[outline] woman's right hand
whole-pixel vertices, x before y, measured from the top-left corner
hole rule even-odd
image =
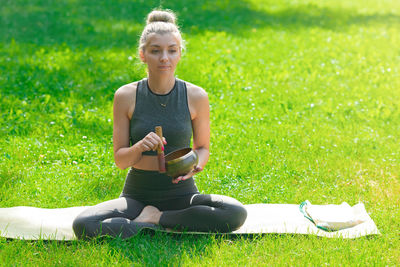
[[[155,151],[159,145],[160,145],[163,151],[164,151],[164,145],[168,144],[167,143],[165,138],[163,136],[162,140],[155,132],[149,132],[141,141],[140,139],[138,146],[139,148],[142,152],[151,150]]]

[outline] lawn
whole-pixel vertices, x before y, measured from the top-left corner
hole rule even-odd
[[[400,265],[400,177],[400,2],[395,0],[320,1],[236,0],[188,0],[184,1],[104,0],[1,0],[0,12],[0,207],[25,206],[52,208],[91,205],[118,197],[128,170],[120,170],[114,165],[112,145],[112,103],[115,90],[124,84],[143,78],[147,72],[137,57],[137,41],[143,27],[145,14],[161,5],[176,11],[187,46],[176,74],[180,78],[201,86],[208,92],[211,108],[211,156],[205,170],[195,177],[200,192],[230,195],[245,203],[283,203],[298,204],[307,199],[316,204],[363,203],[382,234],[353,240],[320,238],[313,236],[287,235],[270,235],[242,238],[153,235],[138,235],[126,240],[105,238],[88,241],[28,241],[0,239],[0,265],[165,265],[202,266],[241,265]]]

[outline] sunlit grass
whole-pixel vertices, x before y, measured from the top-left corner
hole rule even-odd
[[[139,235],[127,241],[107,239],[88,242],[63,242],[0,240],[0,258],[4,264],[121,265],[321,265],[400,265],[399,208],[400,182],[399,178],[400,84],[400,6],[398,1],[228,1],[190,0],[186,1],[168,1],[164,6],[177,11],[188,46],[177,70],[177,76],[203,87],[208,92],[211,106],[211,157],[205,171],[196,176],[196,182],[201,192],[231,195],[244,203],[300,203],[308,198],[313,204],[340,204],[343,200],[352,205],[362,201],[383,235],[355,240],[325,239],[311,236],[271,235],[252,238],[176,237],[165,235]],[[137,57],[137,40],[146,15],[159,1],[37,1],[6,1],[0,12],[0,156],[0,207],[7,207],[23,205],[50,208],[90,205],[119,196],[127,170],[119,171],[113,163],[112,140],[112,101],[115,90],[122,85],[143,78],[146,70]]]

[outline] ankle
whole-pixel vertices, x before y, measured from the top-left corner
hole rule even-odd
[[[152,217],[153,223],[158,225],[160,223],[160,219],[162,215],[163,212],[159,211],[159,212],[154,213]]]

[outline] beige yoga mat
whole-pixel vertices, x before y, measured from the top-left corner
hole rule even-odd
[[[253,204],[245,205],[248,212],[248,216],[243,226],[237,230],[228,234],[268,234],[272,233],[285,234],[308,234],[326,237],[353,238],[357,238],[363,236],[380,234],[375,224],[366,211],[363,204],[359,203],[351,208],[357,216],[363,218],[356,224],[349,224],[348,228],[343,229],[336,231],[326,231],[321,229],[313,222],[302,213],[298,204]],[[72,229],[72,223],[75,217],[87,207],[76,207],[53,209],[49,209],[21,206],[20,207],[0,208],[0,237],[30,240],[42,239],[61,240],[72,240],[76,239]],[[313,205],[314,209],[314,215],[318,217],[318,210],[326,210],[333,207],[332,212],[337,212],[339,218],[343,221],[343,211],[336,205]],[[185,234],[207,234],[209,233],[187,232]],[[345,212],[352,213],[348,206]],[[324,217],[322,213],[318,220]],[[334,217],[331,213],[330,218]]]

